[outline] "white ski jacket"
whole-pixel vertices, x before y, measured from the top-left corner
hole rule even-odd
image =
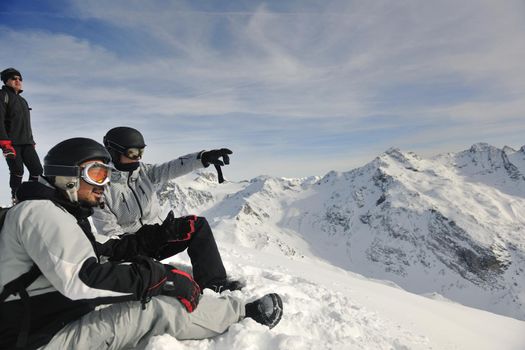
[[[4,285],[28,271],[35,262],[43,273],[27,290],[30,297],[57,291],[71,300],[88,299],[103,297],[116,297],[130,295],[129,292],[118,292],[108,289],[102,289],[96,286],[86,284],[81,278],[81,271],[84,266],[91,261],[97,262],[98,258],[90,241],[79,226],[75,217],[49,200],[31,200],[20,203],[8,211],[0,237],[0,287]],[[19,295],[9,297],[6,301],[19,299]],[[100,239],[107,240],[103,235]]]
[[[112,172],[111,181],[106,187],[104,194],[105,209],[96,208],[92,218],[98,233],[107,236],[121,235],[125,233],[134,233],[145,224],[159,224],[163,221],[160,203],[156,191],[169,180],[185,175],[197,169],[204,167],[201,160],[197,159],[199,152],[183,156],[162,164],[148,164],[140,163],[140,167],[131,173],[118,171]]]

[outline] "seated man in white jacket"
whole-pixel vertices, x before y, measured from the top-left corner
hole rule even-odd
[[[153,258],[165,242],[178,237],[168,225],[143,225],[150,230],[113,239],[92,234],[88,218],[95,207],[101,204],[103,189],[108,184],[111,169],[108,165],[110,157],[105,148],[94,140],[83,138],[72,138],[59,143],[50,150],[44,160],[44,176],[37,182],[24,182],[17,193],[20,202],[7,211],[0,235],[0,349],[117,349],[144,348],[152,336],[168,333],[178,339],[201,339],[214,336],[227,330],[229,326],[247,317],[271,328],[279,322],[282,314],[282,303],[278,294],[269,294],[248,304],[235,297],[201,295],[199,287],[190,275],[169,265],[163,264]],[[109,304],[106,308],[94,309],[97,304]]]
[[[147,164],[140,162],[146,146],[143,136],[138,130],[128,127],[117,127],[108,131],[104,138],[104,145],[111,156],[114,167],[118,170],[112,173],[111,182],[104,191],[104,207],[95,209],[92,219],[98,233],[107,236],[118,236],[128,233],[144,232],[149,229],[143,225],[162,224],[169,227],[177,234],[177,238],[167,242],[158,252],[157,259],[161,260],[181,252],[187,249],[193,268],[193,276],[201,289],[208,288],[218,292],[225,290],[237,290],[243,287],[242,282],[228,278],[210,226],[205,218],[191,215],[175,219],[172,212],[163,221],[157,190],[169,180],[182,176],[200,168],[206,167],[212,164],[220,166],[229,163],[229,156],[232,152],[226,148],[189,154],[161,164]]]

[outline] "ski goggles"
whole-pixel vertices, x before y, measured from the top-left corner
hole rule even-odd
[[[97,186],[103,186],[110,182],[111,171],[111,167],[104,163],[96,162],[92,162],[94,163],[89,163],[85,165],[80,168],[80,176],[83,180],[89,184]]]
[[[104,139],[104,143],[108,149],[112,149],[130,159],[134,160],[138,160],[142,158],[144,151],[144,145],[141,147],[131,147],[127,148],[117,143],[110,140]]]
[[[81,166],[48,165],[44,165],[44,176],[57,176],[78,178],[82,178],[86,183],[97,186],[103,186],[109,183],[112,169],[112,167],[104,163],[95,161]]]
[[[123,154],[128,158],[133,160],[137,160],[141,159],[144,153],[144,148],[129,148],[125,150]]]

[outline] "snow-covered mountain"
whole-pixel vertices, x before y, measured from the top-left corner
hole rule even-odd
[[[391,148],[363,167],[345,172],[331,172],[322,177],[292,179],[261,176],[248,181],[217,183],[215,174],[206,172],[177,179],[160,192],[166,208],[173,208],[179,214],[194,213],[207,217],[221,243],[284,256],[291,260],[318,259],[343,269],[370,278],[389,281],[412,293],[439,295],[462,304],[519,319],[525,320],[525,161],[525,146],[517,151],[507,147],[500,149],[480,142],[464,152],[446,154],[427,159],[422,158],[413,153]]]

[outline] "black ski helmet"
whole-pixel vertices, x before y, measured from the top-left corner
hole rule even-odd
[[[144,148],[146,145],[143,136],[139,131],[135,129],[130,127],[116,127],[108,131],[104,138],[104,143],[105,147],[109,150],[113,150],[121,154],[127,149],[132,148]]]
[[[106,164],[110,162],[111,158],[104,146],[91,139],[78,137],[65,140],[59,143],[50,149],[44,159],[44,175],[47,180],[57,188],[64,191],[66,195],[71,202],[78,202],[78,191],[80,184],[81,169],[79,165],[89,160],[101,160]],[[103,203],[99,204],[102,208]]]
[[[22,78],[22,76],[20,72],[14,68],[10,67],[10,68],[5,69],[1,72],[0,73],[0,79],[5,83],[10,79],[15,76],[20,76],[18,77]]]
[[[78,137],[65,140],[52,147],[44,158],[44,176],[77,176],[73,173],[75,167],[86,161],[93,159],[98,159],[103,160],[106,164],[110,162],[111,158],[105,147],[92,139]]]
[[[132,148],[144,148],[146,145],[142,134],[134,128],[121,126],[122,127],[116,127],[108,131],[103,140],[105,146],[111,156],[115,168],[121,171],[130,172],[136,170],[139,166],[139,162],[136,162],[128,164],[122,164],[120,160],[121,155],[124,154],[127,149]]]

